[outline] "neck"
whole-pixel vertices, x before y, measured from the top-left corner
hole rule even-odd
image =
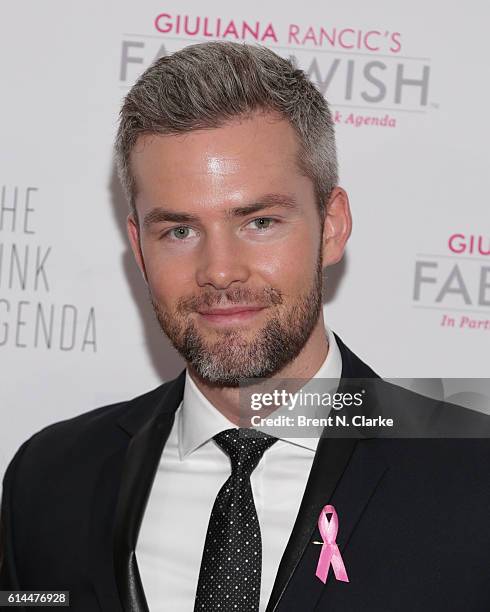
[[[316,374],[327,357],[329,348],[322,312],[307,342],[297,357],[270,378],[293,379],[301,379],[308,380]],[[208,383],[200,377],[192,366],[188,364],[188,370],[191,377],[208,401],[228,419],[236,425],[240,425],[239,387],[218,387]]]

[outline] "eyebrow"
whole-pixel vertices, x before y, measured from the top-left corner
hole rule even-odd
[[[261,197],[255,202],[251,204],[232,208],[226,210],[225,214],[228,218],[235,217],[244,217],[267,208],[276,207],[291,209],[296,209],[298,205],[294,197],[283,194],[267,194]],[[189,223],[197,222],[200,220],[199,216],[187,213],[179,213],[160,207],[155,207],[144,216],[142,224],[143,228],[147,229],[154,224],[164,222]]]

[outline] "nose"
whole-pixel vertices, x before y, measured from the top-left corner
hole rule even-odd
[[[199,260],[196,272],[196,280],[199,286],[203,286],[209,285],[217,289],[227,289],[233,282],[238,282],[242,283],[247,281],[250,274],[246,256],[243,247],[241,247],[237,238],[223,231],[207,236],[203,242],[199,255]]]

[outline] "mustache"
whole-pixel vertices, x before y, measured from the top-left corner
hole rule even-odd
[[[204,306],[210,308],[242,304],[240,303],[252,304],[263,307],[282,304],[283,302],[283,297],[281,292],[271,287],[267,287],[260,290],[253,290],[250,288],[238,287],[221,292],[208,292],[198,295],[180,298],[176,304],[177,311],[183,314],[200,310]]]

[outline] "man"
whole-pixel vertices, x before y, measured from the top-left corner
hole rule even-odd
[[[136,399],[99,409],[44,429],[21,446],[5,475],[2,512],[3,542],[2,589],[69,589],[72,609],[79,611],[305,611],[315,610],[360,611],[490,609],[489,565],[490,446],[485,439],[382,439],[370,436],[308,438],[264,435],[257,437],[241,425],[240,386],[245,379],[331,380],[341,389],[351,379],[376,380],[377,376],[324,324],[322,306],[322,271],[340,260],[352,228],[347,193],[338,185],[333,124],[326,102],[301,71],[265,48],[227,43],[195,45],[157,61],[138,80],[123,104],[116,148],[121,179],[129,196],[128,237],[162,329],[186,361],[187,368],[175,379]],[[346,575],[332,568],[322,580],[317,572],[326,537],[317,526],[326,504],[335,509],[338,523],[337,547]],[[432,427],[441,405],[401,392],[406,414],[417,415]],[[399,404],[390,387],[380,388],[375,410]]]

